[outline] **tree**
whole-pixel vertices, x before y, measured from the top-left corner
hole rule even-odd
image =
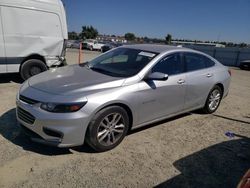
[[[240,48],[248,47],[247,46],[247,44],[245,43],[241,43],[239,44]]]
[[[69,32],[68,35],[69,40],[78,40],[79,38],[78,34],[77,33],[73,31],[74,32]]]
[[[124,36],[126,40],[130,41],[134,41],[136,37],[135,38],[135,34],[131,33],[126,33],[125,36]]]
[[[83,39],[95,39],[98,35],[98,30],[96,29],[92,26],[83,26],[82,29],[82,33],[81,31],[80,38]]]
[[[171,44],[172,39],[172,35],[168,34],[167,35],[165,38],[165,43],[167,44]]]

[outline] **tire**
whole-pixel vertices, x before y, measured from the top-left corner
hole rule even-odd
[[[211,91],[210,91],[206,101],[205,105],[202,110],[205,113],[210,114],[215,112],[218,108],[220,104],[222,97],[223,93],[221,88],[220,87],[216,85],[216,87],[215,85]],[[213,100],[214,102],[214,103],[212,102]]]
[[[23,80],[26,80],[31,77],[47,70],[48,70],[48,69],[44,62],[40,60],[36,59],[32,59],[25,61],[22,65],[20,70],[20,74]]]
[[[110,106],[98,112],[93,118],[89,125],[86,135],[86,141],[88,145],[98,152],[102,152],[110,150],[114,148],[122,142],[128,131],[129,127],[129,117],[126,111],[126,110],[121,107],[117,106]],[[112,124],[108,125],[108,121],[112,123],[112,120],[116,120],[117,122],[118,118],[119,120],[119,121],[112,126]],[[120,119],[119,118],[119,114],[120,115]],[[115,130],[117,131],[112,131]]]
[[[242,70],[250,70],[250,64],[244,64],[246,65],[242,64],[238,67]]]
[[[245,70],[245,68],[242,63],[239,67],[241,70]]]

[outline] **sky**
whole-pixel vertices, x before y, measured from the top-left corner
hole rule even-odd
[[[240,42],[250,43],[250,0],[62,0],[65,6],[66,10],[69,31],[73,31],[80,32],[83,25],[91,25],[98,29],[100,34],[108,34],[123,35],[128,32],[135,33],[136,36],[144,37],[163,38],[169,33],[174,38],[182,39],[220,41],[241,43]]]

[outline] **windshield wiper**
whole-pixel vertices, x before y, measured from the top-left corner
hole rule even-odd
[[[88,61],[86,62],[85,62],[84,66],[88,68],[88,69],[92,69],[91,68]]]
[[[99,67],[90,67],[91,70],[101,73],[111,76],[115,76],[116,73],[110,71]]]
[[[89,62],[83,62],[85,63],[80,63],[79,66],[82,67],[86,67],[87,69],[91,69],[90,68]]]
[[[89,65],[89,69],[94,70],[92,71],[103,72],[110,72],[106,70],[98,67],[90,67]]]

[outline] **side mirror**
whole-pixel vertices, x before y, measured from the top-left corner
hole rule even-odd
[[[146,80],[159,80],[164,81],[168,79],[168,75],[160,72],[152,72],[154,73],[150,73],[146,78]]]

